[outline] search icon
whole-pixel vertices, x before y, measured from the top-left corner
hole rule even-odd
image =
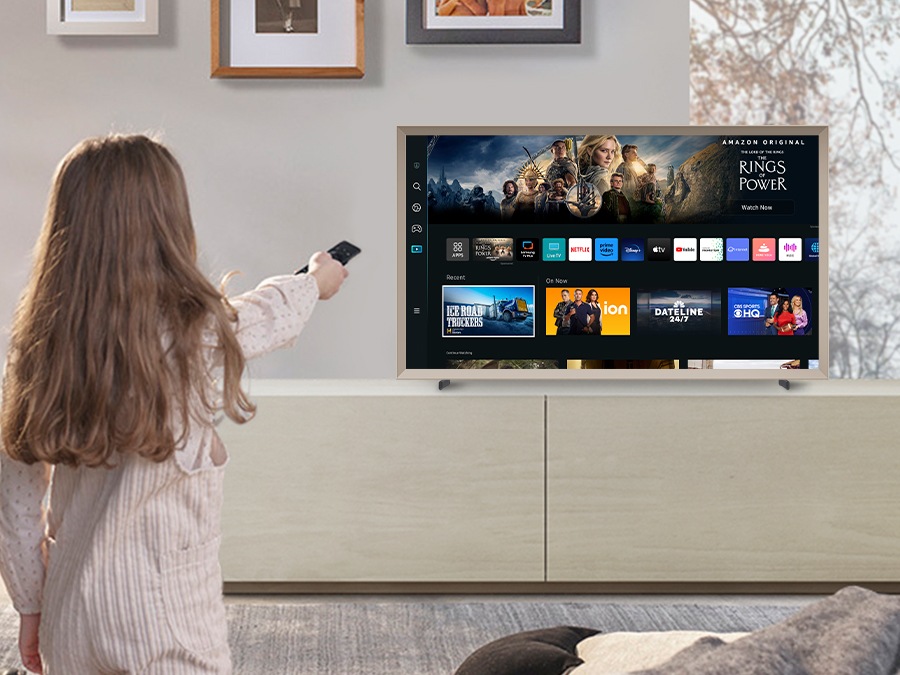
[[[412,186],[414,190],[421,190],[421,186],[419,182],[414,182]]]

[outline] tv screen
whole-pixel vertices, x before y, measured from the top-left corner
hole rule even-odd
[[[693,378],[702,377],[806,379],[827,377],[827,127],[526,128],[406,128],[399,128],[399,288],[398,375],[402,378]]]

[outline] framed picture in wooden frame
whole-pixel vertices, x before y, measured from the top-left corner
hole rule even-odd
[[[53,35],[158,35],[158,0],[47,0],[47,33]]]
[[[456,44],[460,43],[479,44],[504,43],[579,43],[581,39],[581,0],[407,0],[407,28],[406,43],[411,44]]]
[[[220,78],[361,78],[364,74],[364,0],[221,0],[211,0],[211,77]]]

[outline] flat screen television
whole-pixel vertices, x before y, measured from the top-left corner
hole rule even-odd
[[[827,127],[399,128],[398,337],[398,377],[428,379],[521,378],[745,378],[790,380],[828,377],[827,231]]]

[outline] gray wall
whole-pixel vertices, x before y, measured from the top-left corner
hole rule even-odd
[[[405,0],[368,0],[366,11],[367,76],[360,81],[229,81],[209,79],[209,2],[161,0],[159,37],[52,37],[45,34],[45,2],[4,2],[0,22],[0,253],[0,349],[6,350],[9,321],[28,272],[31,251],[43,213],[50,178],[58,160],[82,137],[110,132],[158,131],[185,167],[205,269],[214,277],[234,268],[244,273],[230,287],[236,293],[268,275],[294,270],[314,251],[345,237],[361,246],[365,253],[354,261],[345,292],[318,308],[298,348],[257,361],[251,373],[259,377],[394,378],[396,356],[396,125],[672,125],[688,123],[689,0],[584,0],[582,45],[406,46],[404,36]],[[564,107],[550,105],[546,93],[553,81],[572,85]]]

